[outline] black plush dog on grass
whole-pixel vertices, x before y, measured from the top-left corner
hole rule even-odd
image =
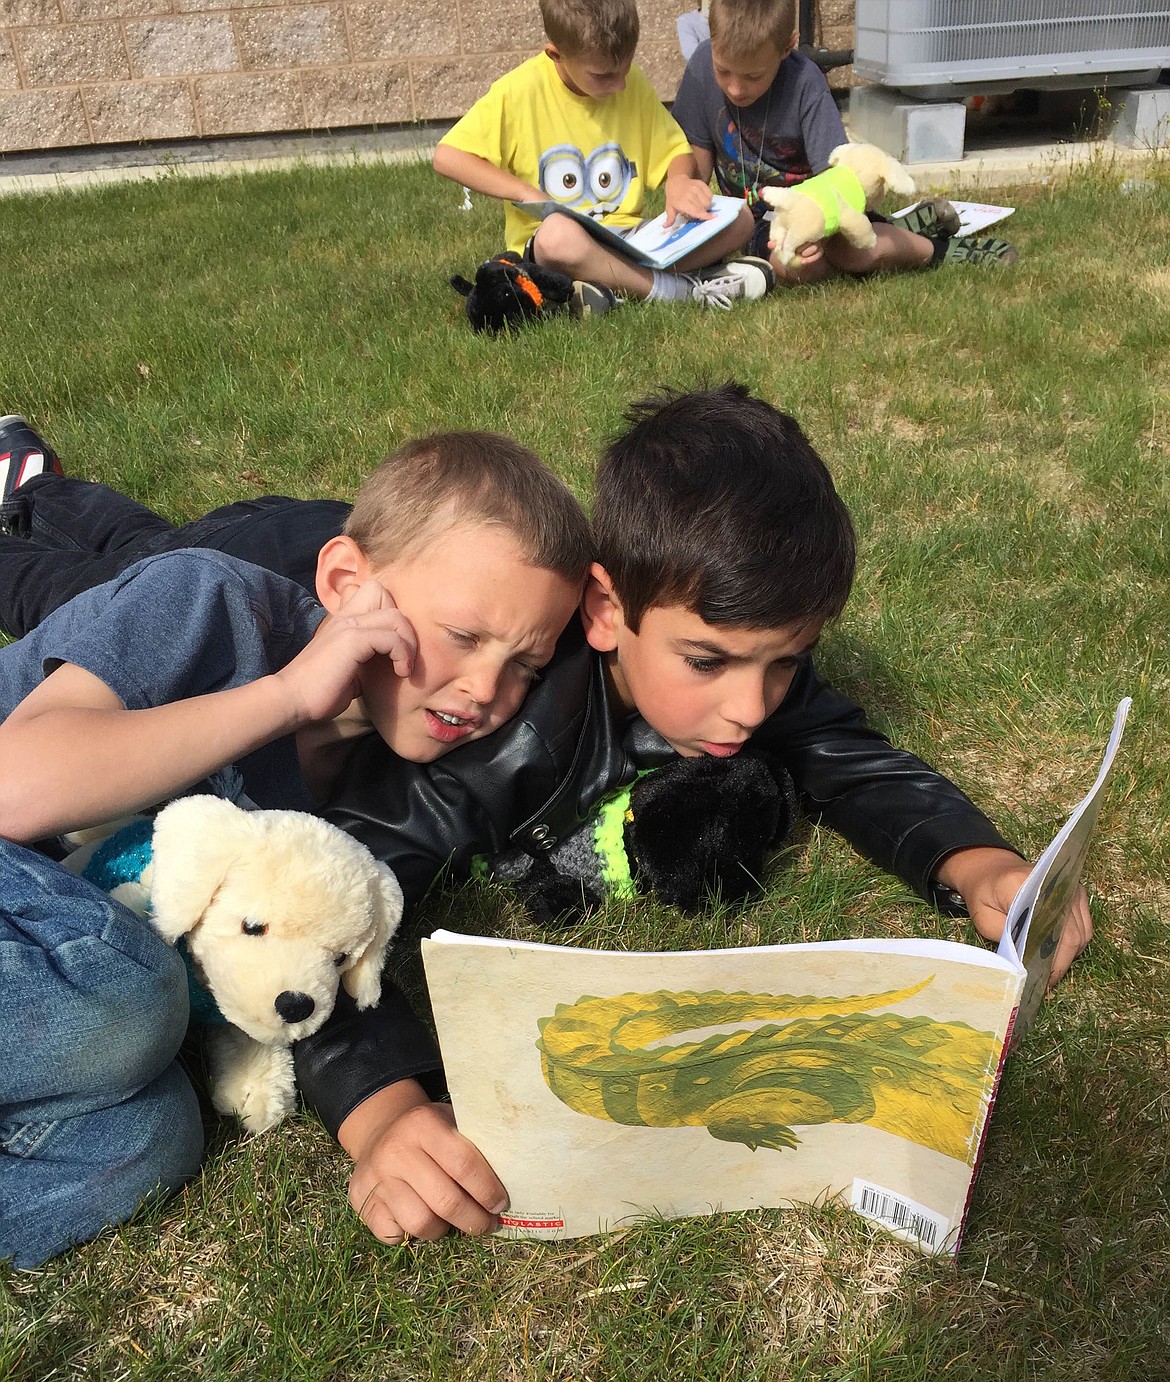
[[[796,794],[791,778],[779,761],[762,752],[746,751],[730,759],[678,758],[639,777],[632,785],[600,802],[580,828],[539,859],[519,850],[492,859],[484,872],[511,885],[530,918],[541,925],[573,924],[607,898],[650,893],[688,913],[697,912],[712,895],[726,904],[744,902],[760,891],[768,858],[792,840],[797,820]]]
[[[564,310],[572,297],[573,283],[568,276],[525,259],[508,250],[485,261],[477,268],[474,284],[459,274],[451,277],[450,284],[466,298],[466,313],[473,330],[495,334],[505,329],[514,329],[553,312]]]

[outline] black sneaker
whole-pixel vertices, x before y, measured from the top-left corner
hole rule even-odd
[[[570,315],[576,319],[604,315],[618,306],[620,301],[614,292],[607,286],[586,281],[575,280],[573,284],[573,291],[569,303]]]
[[[958,233],[961,223],[960,215],[950,201],[940,198],[922,200],[905,215],[893,219],[890,223],[903,226],[914,233],[929,238],[954,236]]]
[[[21,485],[36,475],[49,472],[64,476],[64,470],[59,459],[48,443],[35,432],[23,418],[15,415],[0,416],[0,503],[8,501]]]

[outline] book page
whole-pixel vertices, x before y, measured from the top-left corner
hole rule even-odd
[[[998,953],[1006,959],[1023,961],[1028,975],[1012,1040],[1018,1040],[1034,1019],[1046,989],[1052,961],[1067,911],[1082,876],[1107,783],[1112,771],[1132,700],[1126,697],[1117,706],[1112,731],[1095,782],[1086,796],[1080,801],[1050,845],[1044,850],[1010,906]]]
[[[607,248],[645,266],[662,269],[674,264],[733,222],[744,203],[738,198],[714,195],[710,209],[714,213],[710,220],[693,220],[680,216],[670,228],[665,226],[665,213],[636,227],[625,230],[609,227],[596,217],[553,201],[514,203],[529,215],[542,220],[555,213],[569,216],[584,228],[589,235]]]
[[[708,240],[735,220],[743,204],[739,198],[717,195],[712,198],[711,210],[714,214],[710,220],[695,220],[679,215],[669,228],[665,223],[665,213],[629,232],[625,238],[626,246],[649,256],[659,267],[674,263]]]
[[[440,932],[423,943],[424,964],[459,1129],[479,1146],[509,1189],[510,1209],[500,1223],[504,1234],[558,1238],[598,1232],[650,1215],[698,1214],[844,1196],[892,1227],[913,1225],[915,1240],[928,1251],[954,1251],[998,1076],[1004,1043],[1023,979],[1018,968],[976,948],[935,941],[927,954],[914,942],[850,943],[703,952],[625,953],[475,940]]]

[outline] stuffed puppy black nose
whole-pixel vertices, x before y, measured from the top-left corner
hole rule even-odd
[[[274,1006],[278,1014],[284,1022],[292,1024],[305,1020],[314,1012],[315,1002],[309,995],[294,991],[284,991],[278,995],[274,1001]]]

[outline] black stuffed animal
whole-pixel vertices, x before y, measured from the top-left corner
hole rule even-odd
[[[524,908],[537,924],[571,924],[610,896],[629,898],[645,890],[687,912],[696,912],[709,894],[726,903],[743,901],[761,888],[766,858],[791,840],[796,824],[796,794],[789,774],[777,761],[745,752],[730,759],[678,758],[639,777],[632,785],[602,800],[581,827],[546,855],[537,858],[519,850],[492,860],[484,871],[494,878],[512,883]]]
[[[507,328],[518,328],[528,322],[566,308],[573,294],[573,280],[566,275],[524,259],[508,250],[485,261],[477,268],[474,284],[460,275],[451,276],[450,284],[466,298],[466,314],[473,330],[495,334]]]

